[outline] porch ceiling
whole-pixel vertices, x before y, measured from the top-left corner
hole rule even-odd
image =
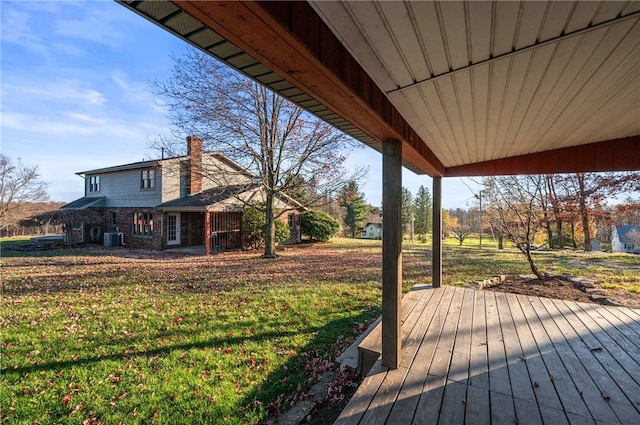
[[[275,90],[379,151],[385,139],[398,138],[404,142],[404,163],[410,170],[435,176],[621,170],[640,170],[640,2],[407,2],[361,2],[339,1],[283,2],[217,2],[177,1],[172,3],[125,0],[124,5]]]

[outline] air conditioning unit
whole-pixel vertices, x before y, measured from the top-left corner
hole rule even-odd
[[[106,247],[110,247],[119,246],[120,244],[120,239],[118,233],[106,233],[105,231],[104,236],[104,246]]]

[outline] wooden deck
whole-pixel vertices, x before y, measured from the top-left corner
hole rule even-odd
[[[387,370],[378,360],[338,419],[336,424],[576,424],[640,424],[640,310],[460,288],[446,287],[435,289],[427,287],[403,323],[402,361],[399,369]]]

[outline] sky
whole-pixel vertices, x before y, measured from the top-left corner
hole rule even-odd
[[[1,92],[0,115],[0,153],[29,167],[37,166],[42,180],[48,183],[48,192],[52,201],[70,202],[83,196],[83,182],[76,172],[124,164],[159,157],[159,153],[150,148],[150,141],[169,133],[167,113],[148,85],[151,81],[168,79],[173,62],[170,55],[181,56],[187,47],[186,43],[112,0],[74,1],[0,1],[0,72]],[[345,164],[352,170],[359,166],[369,166],[367,180],[361,187],[369,204],[380,207],[382,191],[382,155],[368,147],[354,150]],[[471,179],[443,178],[443,208],[468,208],[475,205],[474,192],[478,193],[478,185]],[[421,185],[431,190],[433,181],[427,176],[419,176],[408,170],[403,170],[403,184],[414,196]]]

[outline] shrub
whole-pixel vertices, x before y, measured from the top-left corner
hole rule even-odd
[[[301,228],[302,234],[306,236],[311,240],[326,241],[335,236],[340,229],[340,222],[332,217],[326,212],[314,210],[310,210],[302,214],[301,223]]]
[[[254,249],[258,249],[264,245],[266,215],[264,211],[261,211],[253,207],[246,207],[243,212],[243,246]],[[275,241],[278,242],[284,241],[290,237],[290,231],[286,223],[285,223],[277,219],[275,221]]]

